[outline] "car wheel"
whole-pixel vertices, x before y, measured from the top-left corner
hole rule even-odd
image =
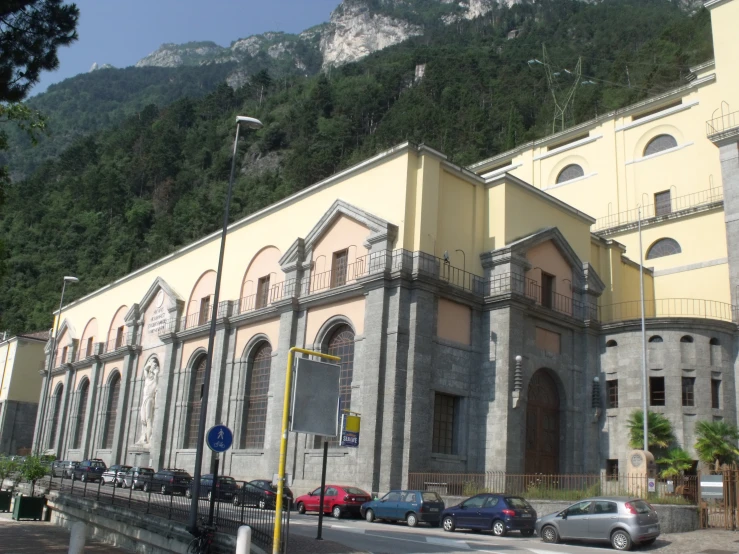
[[[524,537],[529,537],[533,536],[534,532],[534,530],[532,529],[524,529],[526,530],[521,530],[521,535]]]
[[[495,536],[502,537],[506,535],[506,529],[505,524],[502,520],[494,520],[491,526],[492,531]]]
[[[258,508],[263,510],[266,509],[267,506],[266,501],[264,498],[260,498],[258,501]]]
[[[149,483],[144,483],[143,487],[142,488],[143,492],[148,493],[150,489]]]
[[[541,529],[541,536],[543,541],[547,543],[555,543],[559,542],[559,536],[557,531],[552,525],[548,525]]]
[[[299,502],[297,508],[298,513],[301,514],[305,514],[306,512],[306,510],[304,504],[301,502]]]
[[[408,527],[416,527],[418,524],[418,518],[416,514],[412,512],[408,514],[407,513],[406,520]]]
[[[633,544],[630,536],[625,530],[618,529],[612,533],[611,537],[611,541],[612,547],[616,550],[627,551],[631,550]]]
[[[654,538],[646,540],[642,541],[641,540],[640,546],[648,546],[652,545],[656,541],[656,537]]]
[[[342,512],[341,508],[337,504],[332,510],[332,516],[336,519],[340,519],[342,516]]]
[[[451,516],[445,516],[442,521],[442,528],[447,532],[452,532],[456,529],[456,525],[453,517]]]
[[[374,513],[372,509],[368,509],[365,514],[365,520],[370,523],[375,521],[375,517]]]

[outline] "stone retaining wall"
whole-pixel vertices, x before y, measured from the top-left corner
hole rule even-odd
[[[82,521],[88,525],[88,536],[93,537],[99,541],[141,554],[168,554],[186,552],[192,537],[186,530],[184,524],[167,520],[123,507],[100,503],[94,500],[81,498],[53,492],[47,494],[52,511],[52,523],[69,529],[75,521]],[[219,553],[231,553],[235,551],[236,537],[219,534],[216,538],[216,548]],[[251,550],[252,554],[266,554],[261,548],[252,545]]]
[[[652,504],[659,517],[661,533],[665,534],[670,533],[679,533],[699,530],[699,518],[698,507],[694,505],[672,505]],[[561,511],[575,502],[537,500],[528,500],[540,517],[551,513]],[[457,505],[468,497],[460,497],[442,496],[446,507]]]

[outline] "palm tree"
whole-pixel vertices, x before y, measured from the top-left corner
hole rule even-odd
[[[693,460],[689,454],[679,446],[668,451],[665,457],[657,460],[658,464],[666,466],[660,473],[660,477],[665,478],[675,478],[681,476],[683,471],[685,471],[691,468],[693,464]]]
[[[648,442],[649,450],[655,450],[666,449],[674,440],[674,436],[672,426],[669,420],[662,414],[655,412],[648,412]],[[643,410],[635,410],[631,414],[627,423],[630,433],[629,446],[635,449],[639,449],[643,448],[644,441],[643,428]]]
[[[695,448],[701,461],[707,464],[715,464],[717,468],[721,465],[736,462],[739,455],[739,449],[737,449],[737,441],[739,441],[739,430],[735,426],[722,421],[699,421],[696,425],[697,440],[695,444]]]

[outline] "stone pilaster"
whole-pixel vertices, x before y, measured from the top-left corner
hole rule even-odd
[[[72,396],[71,386],[73,373],[73,369],[69,367],[66,372],[64,386],[63,404],[60,409],[58,425],[55,442],[56,444],[52,447],[56,450],[58,458],[65,459],[68,442],[66,437],[67,435],[67,421],[70,408],[70,399]]]
[[[724,202],[724,210],[727,244],[731,296],[733,305],[739,305],[739,127],[721,134],[719,138],[712,141],[718,147],[721,166]]]
[[[100,383],[102,376],[102,365],[96,360],[92,366],[90,380],[89,389],[85,414],[85,420],[83,424],[83,435],[80,441],[80,448],[84,459],[91,457],[94,451],[93,443],[95,439],[94,431],[94,427],[100,423],[100,419],[95,413],[96,406],[98,406],[98,392],[100,389]]]
[[[121,370],[121,377],[118,404],[115,411],[114,433],[113,444],[110,455],[112,463],[125,463],[126,450],[124,439],[126,435],[126,416],[129,412],[129,406],[131,397],[130,384],[132,377],[134,356],[128,353],[123,359]]]
[[[158,379],[155,409],[152,431],[152,435],[150,439],[150,451],[152,462],[156,468],[165,467],[165,455],[167,448],[167,437],[170,426],[170,412],[173,374],[177,366],[177,359],[174,342],[168,342],[163,356],[159,358],[161,372]],[[139,404],[136,408],[141,409]]]

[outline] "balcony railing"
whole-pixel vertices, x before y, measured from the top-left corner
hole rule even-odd
[[[739,127],[739,111],[735,111],[707,121],[706,124],[706,131],[707,137],[714,139],[715,138],[720,138],[721,135]]]
[[[516,294],[524,296],[532,300],[537,304],[566,315],[581,319],[587,319],[596,320],[598,315],[597,306],[579,301],[570,297],[553,291],[543,297],[541,285],[537,281],[518,274],[507,273],[496,275],[488,282],[488,294],[492,296],[503,294]]]
[[[133,330],[129,328],[127,332],[119,336],[117,335],[109,340],[107,342],[105,346],[105,353],[113,352],[123,347],[133,345],[135,341],[135,336]]]
[[[641,220],[667,215],[684,210],[723,201],[723,187],[715,187],[705,190],[679,197],[671,198],[669,208],[662,204],[657,205],[652,204],[641,207]],[[591,230],[597,232],[622,225],[636,223],[639,218],[639,209],[635,208],[597,219]]]
[[[209,307],[207,311],[201,312],[196,312],[182,318],[182,323],[179,330],[185,330],[201,326],[211,321],[212,315],[212,309]],[[217,313],[217,318],[227,317],[229,315],[228,310],[229,303],[227,300],[219,302]]]
[[[252,294],[241,298],[239,300],[234,308],[234,315],[238,315],[266,307],[274,302],[295,296],[296,288],[296,279],[290,279],[271,286],[267,295]]]
[[[730,304],[709,300],[678,298],[645,300],[645,318],[659,318],[688,317],[712,319],[727,321],[737,321],[737,309]],[[641,319],[641,304],[640,300],[636,300],[607,305],[598,307],[599,320],[604,323],[614,322],[637,319]]]
[[[391,270],[406,270],[411,272],[415,275],[421,275],[437,279],[457,288],[482,296],[485,294],[485,280],[479,276],[454,266],[442,259],[423,252],[399,249],[392,252],[391,265]]]
[[[304,278],[301,283],[301,294],[307,295],[353,283],[359,278],[368,275],[370,266],[369,261],[369,256],[365,255],[357,258],[353,263],[347,265],[344,270],[332,270],[319,273],[313,273],[309,276]]]

